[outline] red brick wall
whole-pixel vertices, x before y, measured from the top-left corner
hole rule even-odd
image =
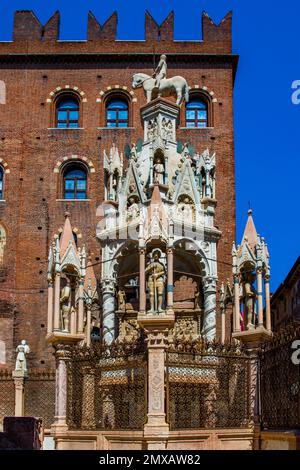
[[[47,259],[50,240],[63,224],[66,207],[70,211],[72,225],[77,227],[83,236],[82,240],[92,254],[93,261],[100,256],[100,247],[95,237],[96,209],[103,199],[103,149],[108,150],[114,141],[120,150],[143,136],[139,111],[146,101],[142,90],[135,90],[136,103],[132,104],[132,129],[98,129],[105,124],[100,121],[102,103],[96,103],[100,91],[114,85],[127,86],[130,91],[133,72],[139,71],[151,74],[153,70],[153,43],[158,54],[167,53],[169,75],[183,75],[191,86],[201,84],[214,91],[219,103],[214,103],[214,128],[199,130],[178,129],[178,139],[191,142],[196,150],[202,151],[207,147],[217,155],[216,187],[218,204],[216,214],[216,224],[223,234],[218,247],[218,272],[220,283],[231,277],[231,244],[235,236],[235,206],[232,104],[233,71],[235,60],[231,55],[230,16],[218,28],[218,34],[213,34],[216,26],[207,22],[204,28],[204,42],[172,42],[172,15],[160,26],[159,41],[155,24],[148,19],[147,28],[148,40],[144,42],[114,42],[115,16],[106,23],[97,36],[97,25],[90,20],[89,42],[56,42],[59,19],[56,15],[48,22],[48,26],[39,28],[32,15],[19,14],[15,22],[14,43],[0,43],[1,70],[0,79],[5,81],[7,90],[7,104],[0,106],[0,156],[9,164],[10,174],[6,175],[5,202],[0,202],[0,219],[6,228],[8,241],[5,256],[6,275],[0,286],[0,298],[11,306],[0,313],[0,338],[14,348],[23,337],[31,346],[30,365],[44,367],[52,362],[51,350],[45,344],[47,305]],[[85,156],[93,162],[96,172],[89,175],[89,201],[70,203],[57,200],[59,176],[53,170],[58,160],[71,155]],[[51,129],[51,104],[47,103],[50,91],[66,85],[75,86],[84,91],[87,101],[82,106],[82,129],[65,131]],[[6,328],[1,332],[1,317],[5,313]],[[7,329],[7,316],[11,321],[11,329]],[[96,268],[96,275],[99,276],[100,268]],[[9,58],[10,53],[18,54]]]

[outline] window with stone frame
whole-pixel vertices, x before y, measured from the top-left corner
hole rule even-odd
[[[87,185],[88,181],[86,168],[83,165],[76,163],[67,165],[63,172],[63,199],[82,200],[87,199]]]
[[[186,128],[205,128],[209,126],[208,106],[207,101],[201,97],[196,95],[194,97],[192,94],[190,101],[186,105],[185,117],[186,123]]]
[[[62,93],[64,94],[60,95],[56,101],[55,106],[56,116],[56,120],[55,124],[57,128],[67,129],[68,128],[79,128],[79,120],[80,106],[79,99],[73,94]]]
[[[125,128],[129,127],[129,107],[128,100],[122,94],[121,96],[112,94],[112,96],[107,99],[105,108],[106,114],[106,127],[113,128]]]

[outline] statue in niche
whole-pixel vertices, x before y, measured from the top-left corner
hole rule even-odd
[[[26,340],[22,340],[20,345],[17,346],[16,350],[17,354],[15,366],[15,371],[20,371],[25,372],[27,371],[27,367],[26,356],[30,351],[30,349],[27,343],[26,344]]]
[[[155,160],[153,168],[154,172],[154,183],[160,184],[164,184],[164,173],[165,171],[163,162],[161,158],[159,157],[158,156]]]
[[[145,271],[147,278],[147,286],[149,291],[150,301],[150,308],[149,313],[161,313],[163,310],[162,305],[163,305],[165,285],[165,269],[164,265],[160,261],[160,254],[161,254],[159,250],[155,250],[153,253],[153,261],[147,266]]]
[[[60,302],[61,310],[61,319],[62,331],[67,332],[69,332],[70,315],[72,310],[71,299],[71,283],[69,278],[67,278],[66,284],[63,288],[61,292]]]
[[[117,294],[118,304],[118,310],[122,310],[121,311],[125,310],[126,304],[126,295],[124,290],[119,290]]]
[[[243,274],[243,290],[244,312],[244,322],[247,330],[251,330],[255,328],[255,311],[256,291],[253,285],[255,278],[255,274],[251,272],[248,272]]]
[[[127,211],[127,220],[129,221],[133,221],[137,219],[140,215],[140,211],[139,206],[136,201],[134,197],[130,197],[128,202],[129,204]]]

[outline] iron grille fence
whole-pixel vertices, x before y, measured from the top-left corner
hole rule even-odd
[[[170,350],[167,354],[167,416],[171,430],[187,429],[246,428],[253,426],[254,415],[254,408],[256,359],[250,357],[243,350],[232,345],[224,346],[215,344],[205,345],[195,351]]]
[[[144,346],[138,349],[124,351],[124,348],[112,347],[108,352],[96,346],[91,348],[72,349],[67,371],[68,385],[67,421],[70,429],[85,429],[142,430],[146,420],[147,368],[147,358]]]
[[[25,416],[33,416],[38,418],[42,418],[44,428],[48,429],[54,421],[55,405],[55,370],[42,370],[40,371],[30,371],[29,376],[25,383]]]
[[[261,413],[261,423],[262,429],[291,429],[300,427],[300,366],[297,360],[300,356],[296,349],[298,346],[294,342],[300,339],[300,325],[290,325],[289,327],[275,335],[272,341],[265,343],[259,354],[260,360],[260,391]]]
[[[15,393],[14,382],[12,378],[12,374],[11,371],[5,370],[1,370],[0,373],[0,424],[2,424],[4,416],[13,416],[15,410],[14,401]]]

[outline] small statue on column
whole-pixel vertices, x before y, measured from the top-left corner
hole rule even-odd
[[[160,251],[156,249],[153,253],[153,260],[146,268],[145,272],[148,277],[147,282],[147,286],[149,291],[150,301],[150,309],[149,313],[159,313],[163,312],[163,307],[162,309],[165,286],[165,269],[164,265],[160,261]]]
[[[15,367],[15,371],[18,371],[27,372],[27,368],[26,355],[30,352],[30,348],[26,342],[26,340],[22,340],[20,345],[17,346],[16,350],[17,354]]]

